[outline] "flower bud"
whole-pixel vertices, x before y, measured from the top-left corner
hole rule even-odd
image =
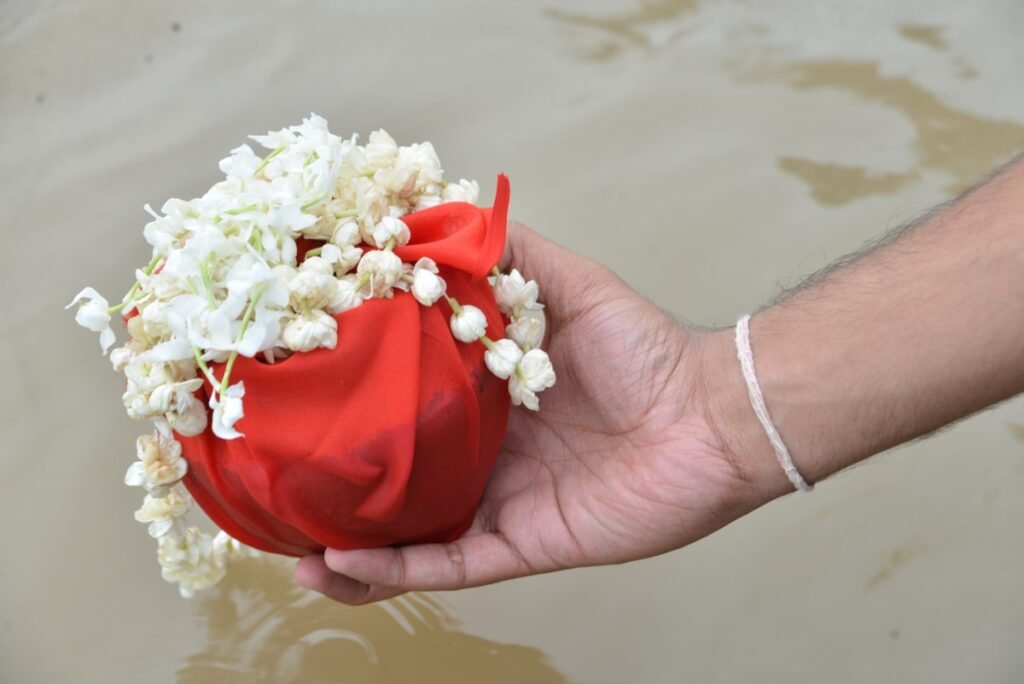
[[[382,250],[375,250],[364,254],[357,267],[357,274],[369,274],[369,288],[370,296],[377,297],[388,296],[391,289],[403,274],[403,266],[399,257],[391,252]]]
[[[445,281],[437,275],[438,270],[434,261],[424,256],[415,265],[412,272],[413,280],[411,288],[412,293],[419,303],[425,306],[433,305],[445,293],[446,287]]]
[[[383,128],[370,133],[367,144],[365,147],[365,157],[368,164],[374,168],[381,168],[389,166],[393,164],[398,154],[398,147],[396,142]]]
[[[475,342],[486,333],[487,322],[485,314],[477,307],[470,305],[463,305],[458,313],[453,313],[450,320],[450,327],[454,336],[459,340],[466,343]]]
[[[362,304],[363,298],[355,288],[354,280],[351,277],[343,279],[337,280],[334,292],[330,300],[325,308],[330,314],[335,315],[356,307]]]
[[[283,342],[291,351],[306,352],[321,347],[332,349],[337,345],[337,323],[334,318],[321,310],[315,309],[304,315],[295,318],[285,326],[282,335]]]
[[[496,376],[502,379],[507,379],[516,369],[517,365],[523,357],[523,352],[515,342],[509,339],[503,339],[495,342],[492,347],[485,352],[484,359],[489,370]]]
[[[539,347],[543,339],[545,328],[545,318],[542,310],[522,310],[520,316],[514,319],[506,327],[506,336],[515,341],[524,351]]]
[[[402,246],[408,243],[410,236],[410,232],[408,227],[401,219],[390,216],[385,216],[375,226],[372,232],[373,242],[379,247],[384,247],[390,240],[394,240],[395,246]]]
[[[516,268],[508,274],[501,274],[497,276],[493,285],[496,300],[502,312],[507,314],[516,312],[525,309],[537,309],[538,286],[535,281],[526,281]]]
[[[326,306],[334,293],[336,280],[333,275],[333,270],[331,266],[327,265],[328,272],[314,266],[309,268],[303,268],[289,281],[288,286],[292,305],[296,310],[315,309],[320,309]]]
[[[539,349],[533,349],[526,353],[520,361],[515,371],[510,377],[509,392],[514,405],[524,405],[529,409],[537,411],[539,407],[539,403],[536,393],[548,388],[554,384],[556,379],[554,370],[547,353]]]
[[[475,204],[479,196],[479,184],[475,181],[469,181],[465,179],[460,179],[459,183],[446,185],[442,191],[441,196],[444,202],[466,202]]]

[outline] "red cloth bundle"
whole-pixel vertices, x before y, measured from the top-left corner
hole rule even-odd
[[[184,483],[200,506],[223,530],[245,544],[270,552],[299,556],[323,551],[325,547],[346,549],[409,543],[449,541],[461,535],[470,525],[504,436],[509,405],[508,384],[486,370],[483,345],[459,343],[449,331],[447,303],[423,307],[408,293],[397,292],[393,299],[377,299],[338,315],[337,348],[296,354],[273,365],[249,358],[237,358],[231,379],[245,381],[245,417],[236,425],[245,437],[227,441],[216,438],[210,429],[195,437],[179,436],[189,468]],[[508,178],[499,175],[494,206],[485,210],[466,203],[447,203],[402,217],[412,233],[410,242],[394,251],[407,263],[427,256],[437,263],[451,296],[461,303],[476,305],[487,315],[489,335],[503,337],[504,322],[486,278],[504,249],[509,191]]]

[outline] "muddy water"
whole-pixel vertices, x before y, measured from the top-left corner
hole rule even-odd
[[[144,263],[142,203],[198,194],[216,178],[216,161],[244,135],[296,121],[311,110],[325,115],[340,133],[385,126],[401,140],[433,139],[451,173],[488,181],[501,169],[513,178],[513,214],[583,253],[602,259],[659,304],[698,322],[724,324],[806,273],[967,185],[1024,143],[1023,6],[1013,0],[863,2],[566,0],[509,3],[433,2],[327,3],[198,3],[4,0],[0,2],[0,301],[3,381],[0,385],[0,682],[401,682],[1020,681],[1024,675],[1024,541],[1024,461],[1017,423],[1024,423],[1024,403],[1014,402],[835,478],[810,495],[784,499],[687,550],[628,566],[571,572],[453,594],[417,595],[361,610],[335,605],[294,587],[288,562],[260,559],[239,567],[221,589],[187,603],[159,579],[151,542],[131,517],[139,495],[119,484],[139,428],[120,411],[118,379],[60,307],[86,282],[109,294],[125,288],[128,264]]]

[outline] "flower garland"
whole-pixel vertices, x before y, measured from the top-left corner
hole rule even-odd
[[[129,467],[124,483],[146,488],[143,505],[134,515],[157,541],[163,579],[176,584],[185,598],[221,580],[228,561],[254,552],[221,531],[214,537],[184,522],[193,501],[181,482],[188,469],[174,434],[199,435],[209,426],[221,440],[241,437],[235,425],[244,415],[244,382],[230,383],[236,356],[261,357],[269,364],[298,352],[336,348],[338,314],[361,305],[367,299],[393,297],[396,290],[410,293],[424,307],[444,300],[451,307],[450,329],[457,340],[485,345],[484,363],[495,376],[507,380],[512,404],[538,410],[538,393],[554,385],[555,374],[547,354],[540,347],[546,325],[537,285],[513,269],[508,275],[495,270],[491,282],[500,311],[509,318],[505,339],[492,340],[485,335],[486,319],[481,310],[450,298],[436,264],[428,257],[406,264],[392,251],[410,241],[410,231],[401,216],[445,202],[476,202],[480,188],[475,181],[444,182],[441,164],[430,142],[401,147],[383,129],[371,133],[365,146],[329,133],[325,119],[313,114],[298,125],[250,138],[269,151],[262,159],[247,144],[236,148],[219,164],[226,177],[198,199],[166,201],[160,214],[145,206],[154,219],[143,228],[153,255],[121,302],[113,306],[93,288],[84,288],[67,307],[77,305],[76,322],[100,335],[101,350],[128,379],[123,399],[129,417],[154,421],[154,432],[137,440],[138,460]],[[110,324],[115,313],[125,318],[129,340],[111,351],[116,339]],[[194,395],[205,379],[211,384],[208,408]],[[320,243],[299,256],[299,238]],[[210,363],[224,364],[220,379],[212,372]]]

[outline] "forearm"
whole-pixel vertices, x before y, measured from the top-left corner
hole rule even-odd
[[[753,317],[750,328],[757,375],[773,420],[804,477],[812,483],[880,451],[931,431],[1024,390],[1024,164],[1017,163],[968,195],[886,245],[863,256]],[[746,478],[775,496],[791,489],[753,412],[738,365],[731,330],[712,335],[704,344],[710,413],[725,446]]]

